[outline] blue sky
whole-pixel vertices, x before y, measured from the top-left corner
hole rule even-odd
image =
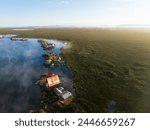
[[[0,0],[0,27],[32,26],[58,25],[71,26],[69,25],[78,26],[102,26],[107,25],[109,26],[114,25],[131,24],[135,24],[150,25],[150,0]]]

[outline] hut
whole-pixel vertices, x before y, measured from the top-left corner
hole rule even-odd
[[[49,42],[49,41],[45,39],[41,39],[37,41],[42,44],[42,45],[50,43]]]
[[[50,89],[51,88],[60,84],[61,83],[58,75],[52,75],[52,76],[47,78],[47,85]]]
[[[73,96],[71,92],[67,91],[64,91],[66,92],[59,97],[63,100],[66,100]]]
[[[48,65],[50,65],[52,67],[60,65],[62,60],[61,57],[58,57],[57,54],[56,54],[52,52],[48,52],[48,53],[44,55],[44,56],[46,60],[45,64]]]
[[[42,47],[46,50],[50,50],[55,48],[55,44],[51,43],[42,43]]]
[[[66,91],[59,97],[59,99],[60,97],[59,102],[64,105],[68,105],[73,101],[74,97],[72,93],[68,91]]]
[[[74,97],[72,93],[66,90],[62,87],[56,87],[55,89],[54,87],[54,92],[59,98],[58,102],[62,104],[63,105],[68,105],[72,102]]]
[[[23,41],[27,41],[29,39],[25,38],[21,38],[20,40]]]
[[[18,39],[16,37],[12,37],[10,38],[12,41],[16,41]]]

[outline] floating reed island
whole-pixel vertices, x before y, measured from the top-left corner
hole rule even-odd
[[[21,38],[11,37],[10,40],[15,41],[28,41],[28,39],[26,38]]]

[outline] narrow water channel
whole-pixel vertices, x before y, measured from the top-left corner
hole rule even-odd
[[[38,39],[29,39],[26,41],[13,41],[9,39],[11,35],[7,35],[2,39],[0,39],[0,112],[28,112],[28,110],[32,109],[36,109],[39,107],[40,103],[40,99],[41,95],[40,88],[35,84],[36,82],[42,74],[50,72],[61,75],[61,81],[62,81],[65,88],[73,93],[74,93],[74,91],[72,87],[73,82],[72,79],[72,74],[66,65],[54,67],[52,68],[47,68],[44,66],[45,60],[42,56],[46,53],[47,53],[41,46],[39,42],[38,44]],[[49,40],[57,46],[52,50],[51,51],[56,53],[60,56],[61,50],[61,49],[64,45],[62,41],[53,40]]]

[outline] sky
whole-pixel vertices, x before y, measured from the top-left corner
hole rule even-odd
[[[35,26],[72,26],[97,27],[105,26],[128,25],[150,25],[150,0],[0,0],[0,27],[12,27]]]

